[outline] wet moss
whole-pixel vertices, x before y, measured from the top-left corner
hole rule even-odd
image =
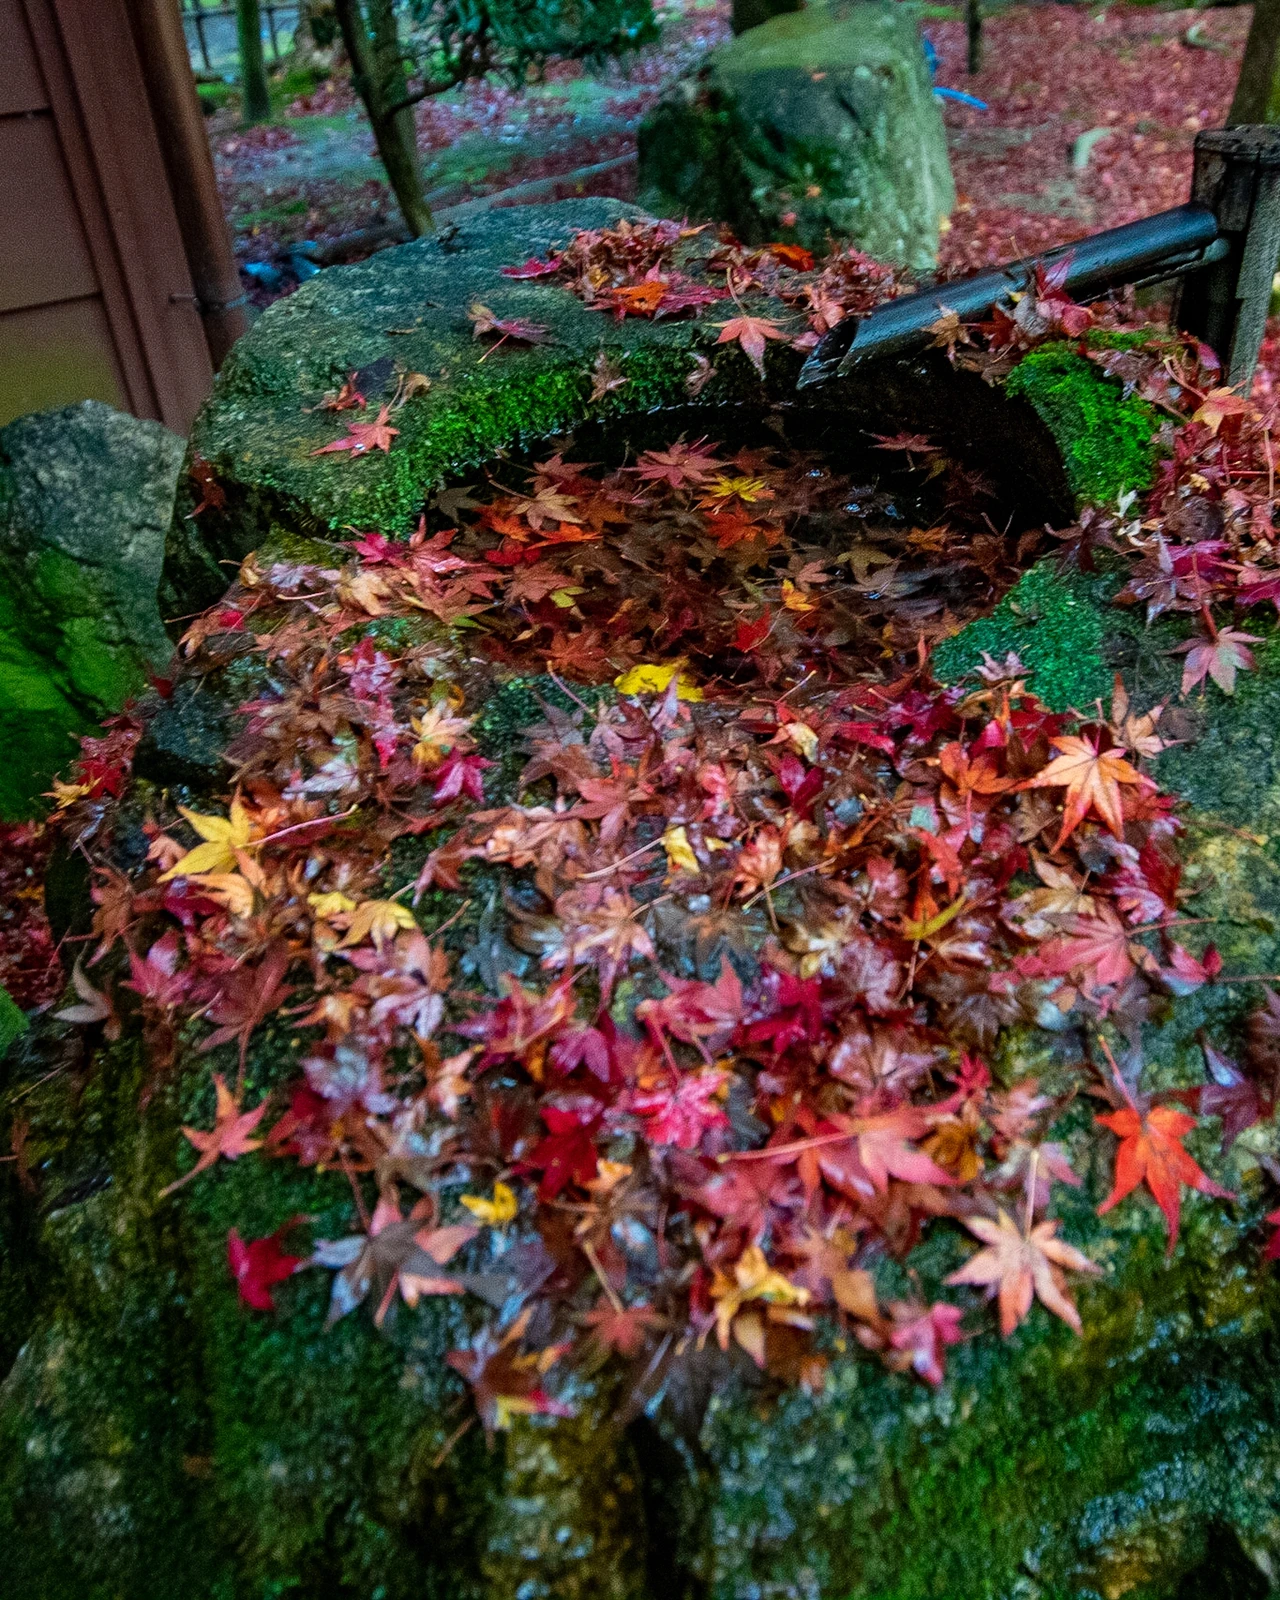
[[[934,649],[933,666],[941,682],[955,682],[981,665],[984,654],[1001,661],[1010,650],[1016,653],[1027,669],[1028,686],[1051,708],[1090,707],[1098,697],[1109,698],[1113,673],[1104,659],[1108,614],[1107,597],[1119,587],[1119,580],[1106,576],[1087,578],[1063,568],[1054,560],[1042,560],[1024,574],[988,617],[979,618]]]
[[[1021,360],[1007,379],[1007,393],[1025,398],[1049,428],[1058,444],[1072,489],[1081,503],[1112,505],[1125,490],[1141,492],[1153,483],[1156,453],[1152,443],[1158,421],[1153,407],[1136,396],[1126,396],[1120,384],[1105,377],[1095,364],[1066,344],[1047,344],[1031,352]]]

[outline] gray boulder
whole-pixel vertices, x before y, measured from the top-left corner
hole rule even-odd
[[[680,81],[643,123],[639,137],[639,201],[660,214],[726,221],[745,242],[784,240],[819,248],[830,238],[850,241],[877,258],[925,271],[936,263],[940,219],[947,217],[955,198],[941,117],[931,86],[913,12],[899,4],[818,5],[772,18],[715,49],[695,75]]]
[[[0,817],[22,816],[72,753],[72,739],[146,683],[146,670],[167,661],[171,649],[157,609],[156,590],[183,451],[182,440],[157,423],[138,419],[91,400],[59,410],[25,416],[0,429],[0,737],[9,756],[0,771]]]

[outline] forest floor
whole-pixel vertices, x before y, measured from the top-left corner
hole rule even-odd
[[[1057,244],[1177,204],[1187,195],[1195,131],[1221,124],[1229,104],[1250,15],[1246,6],[1207,10],[1041,5],[995,9],[984,28],[986,66],[971,78],[965,71],[964,26],[957,7],[929,6],[925,31],[938,55],[937,83],[979,96],[985,111],[947,102],[943,108],[960,199],[943,247],[943,267],[963,271]],[[729,33],[727,0],[681,0],[662,9],[662,42],[597,71],[576,63],[553,63],[542,84],[516,89],[492,82],[473,83],[422,104],[417,114],[426,185],[440,208],[561,174],[567,181],[540,199],[581,192],[633,196],[636,129],[669,83]],[[261,304],[294,286],[287,253],[302,240],[323,245],[346,232],[395,218],[395,209],[374,155],[371,133],[344,77],[284,106],[272,125],[239,131],[232,107],[209,119],[215,164],[242,262],[277,263],[282,281],[268,289],[254,274],[249,285]],[[570,175],[605,163],[617,164],[583,180]]]

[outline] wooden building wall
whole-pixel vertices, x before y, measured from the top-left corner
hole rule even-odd
[[[123,0],[0,0],[0,425],[23,413],[93,397],[184,432],[211,382],[211,363],[151,111]]]

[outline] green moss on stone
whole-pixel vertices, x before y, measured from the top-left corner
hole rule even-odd
[[[984,653],[1001,661],[1009,651],[1015,651],[1027,669],[1029,686],[1051,709],[1089,708],[1098,697],[1109,698],[1113,674],[1103,661],[1107,592],[1119,586],[1114,579],[1086,579],[1044,559],[1022,576],[990,616],[976,620],[934,649],[933,668],[942,682],[954,682],[981,665]]]
[[[802,355],[774,340],[767,351],[770,382],[763,390],[745,356],[737,348],[716,350],[722,306],[691,320],[616,319],[590,310],[559,284],[504,280],[499,268],[566,243],[576,229],[604,226],[637,212],[617,201],[593,200],[501,212],[466,223],[455,236],[422,240],[350,268],[333,268],[271,308],[233,352],[193,430],[192,450],[211,462],[227,491],[227,506],[190,520],[190,493],[185,489],[169,537],[161,604],[175,614],[212,601],[225,589],[225,569],[217,564],[287,535],[326,536],[354,527],[408,532],[428,496],[441,484],[588,422],[645,413],[689,402],[686,386],[701,352],[716,355],[716,375],[697,398],[706,405],[792,393]],[[393,367],[426,374],[432,387],[395,413],[396,436],[388,453],[315,455],[317,449],[342,435],[342,419],[315,407],[352,372],[376,369],[382,376],[369,384],[371,406],[394,391]],[[502,317],[528,320],[549,329],[551,341],[533,346],[476,340],[466,311],[478,300]],[[592,367],[603,350],[627,381],[597,402],[591,401]],[[709,251],[715,242],[698,235],[688,249]]]
[[[1141,492],[1153,482],[1156,453],[1152,443],[1158,420],[1153,407],[1136,396],[1125,396],[1119,384],[1105,377],[1095,365],[1066,344],[1049,344],[1030,352],[1012,371],[1006,385],[1009,394],[1026,398],[1049,428],[1061,452],[1070,485],[1082,503],[1111,504],[1126,490]]]

